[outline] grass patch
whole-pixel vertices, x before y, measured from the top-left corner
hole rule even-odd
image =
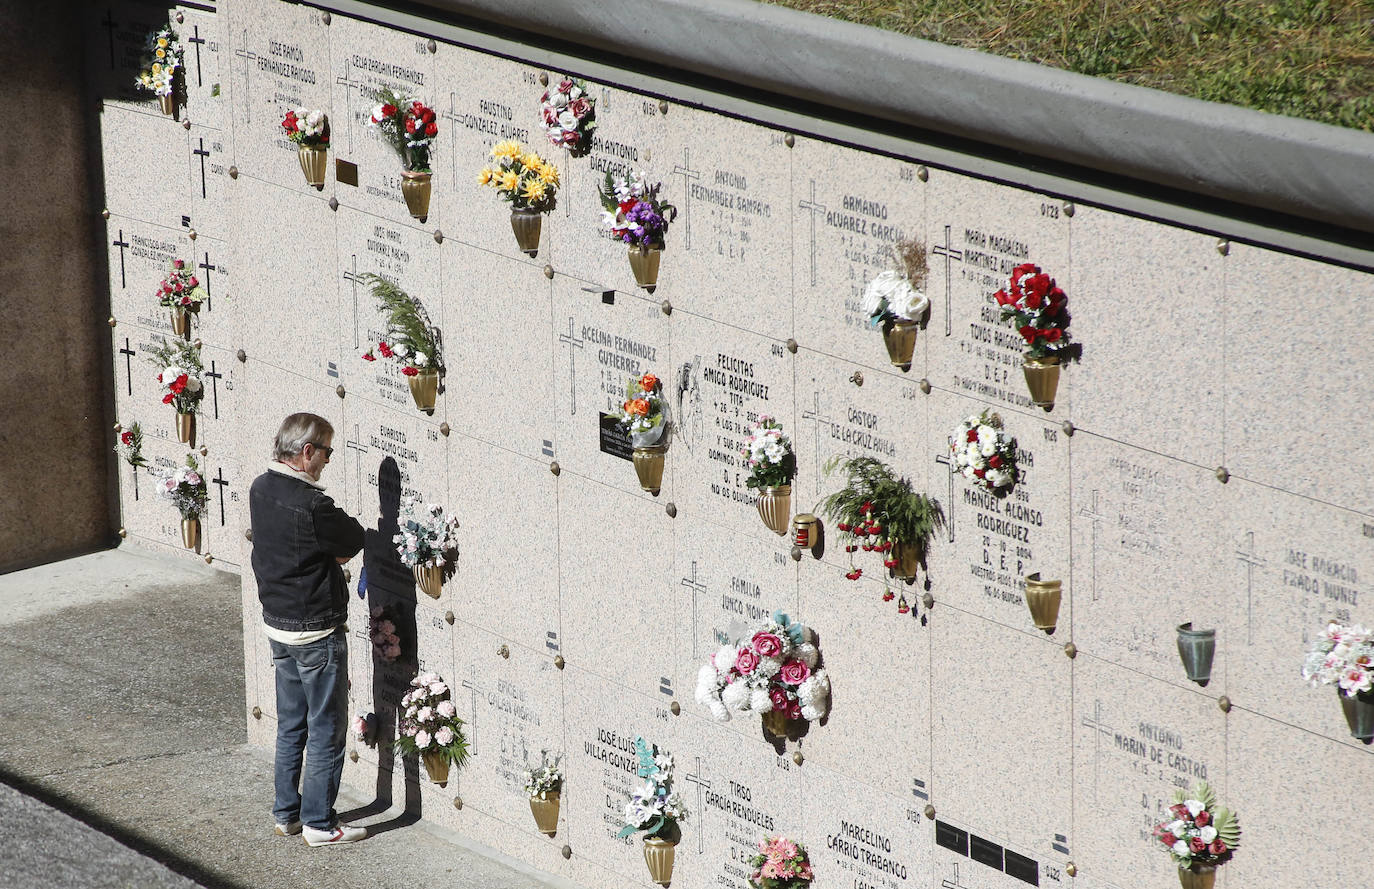
[[[885,29],[915,37],[1208,100],[1374,132],[1374,3],[1369,0],[1240,0],[1204,3],[1187,0],[1157,0],[1153,3],[1124,0],[860,0],[760,0],[773,4]]]

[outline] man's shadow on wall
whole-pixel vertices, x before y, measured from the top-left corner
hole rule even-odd
[[[394,536],[399,532],[398,517],[402,486],[400,469],[393,458],[385,457],[378,469],[379,516],[376,530],[366,530],[363,557],[369,615],[381,608],[385,619],[391,620],[399,640],[399,652],[394,660],[388,660],[372,645],[369,655],[372,659],[372,708],[377,718],[378,760],[374,802],[346,814],[354,818],[385,812],[394,805],[394,775],[399,758],[404,774],[404,808],[396,818],[367,827],[371,835],[413,824],[419,820],[421,811],[418,756],[397,757],[389,742],[397,735],[399,701],[409,689],[409,681],[418,672],[418,652],[416,618],[416,588],[412,573],[401,561],[395,547]]]

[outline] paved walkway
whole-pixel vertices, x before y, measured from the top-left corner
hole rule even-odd
[[[294,887],[496,889],[567,889],[570,885],[444,830],[411,821],[395,810],[353,818],[355,823],[378,826],[378,834],[355,846],[311,849],[298,838],[278,838],[271,833],[271,760],[245,745],[242,622],[238,577],[209,568],[151,556],[128,547],[0,576],[0,884],[0,888],[130,889],[290,889]],[[343,815],[369,801],[344,792],[338,806]]]

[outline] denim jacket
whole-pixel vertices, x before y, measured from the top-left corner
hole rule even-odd
[[[285,631],[309,631],[344,625],[347,617],[347,589],[337,557],[353,557],[364,547],[364,530],[358,522],[336,506],[324,491],[285,467],[285,471],[268,471],[253,481],[249,494],[252,546],[251,564],[256,577],[265,625]]]

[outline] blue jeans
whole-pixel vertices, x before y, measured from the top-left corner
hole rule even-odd
[[[274,666],[278,723],[275,757],[275,799],[273,811],[276,822],[284,824],[300,819],[307,826],[323,830],[332,829],[337,819],[334,807],[340,785],[348,723],[347,637],[341,627],[334,635],[303,645],[288,645],[269,639]],[[303,785],[301,781],[303,754],[305,761]]]

